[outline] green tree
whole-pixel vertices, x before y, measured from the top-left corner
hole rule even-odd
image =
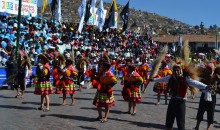
[[[204,27],[203,21],[202,23],[201,21],[200,28],[201,34],[205,34]]]

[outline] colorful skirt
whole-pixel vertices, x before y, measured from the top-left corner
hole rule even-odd
[[[131,90],[130,88],[124,87],[123,86],[122,95],[124,100],[126,101],[139,103],[142,102],[141,94],[140,90],[134,91],[136,90]]]
[[[126,101],[130,101],[131,93],[131,92],[130,88],[124,87],[123,86],[122,93],[123,99]]]
[[[159,94],[167,94],[168,93],[167,86],[166,84],[156,83],[155,84],[153,88],[153,91]]]
[[[75,94],[75,85],[73,84],[68,84],[64,87],[63,88],[63,94]]]
[[[140,90],[136,91],[131,91],[130,103],[131,102],[139,103],[142,102],[141,94]]]
[[[63,94],[63,86],[55,86],[56,88],[55,94]]]
[[[34,94],[39,95],[47,95],[55,93],[53,92],[53,88],[51,82],[49,81],[45,81],[43,82],[35,83],[34,85],[35,89]]]
[[[115,105],[115,99],[113,94],[106,93],[100,92],[96,92],[96,94],[93,101],[93,105],[97,106],[98,107],[111,107]]]

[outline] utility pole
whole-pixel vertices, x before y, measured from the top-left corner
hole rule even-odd
[[[16,60],[18,60],[18,52],[20,37],[20,30],[21,16],[21,12],[22,4],[22,0],[19,0],[19,4],[18,13],[18,19],[17,17],[18,22],[17,35],[16,49]]]

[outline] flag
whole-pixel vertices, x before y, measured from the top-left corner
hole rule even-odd
[[[111,6],[107,17],[104,24],[103,29],[106,30],[106,29],[114,26],[115,25],[114,21],[115,23],[115,12],[114,8],[115,10],[114,5],[114,0],[113,1],[113,2]]]
[[[78,7],[78,11],[79,13],[81,18],[80,21],[78,29],[78,31],[80,34],[83,28],[83,24],[85,16],[86,0],[82,0],[82,2],[79,8]]]
[[[85,14],[85,18],[84,19],[86,24],[91,15],[90,11],[92,0],[88,0],[87,4],[86,5]]]
[[[56,9],[57,4],[57,0],[52,0],[51,5],[52,19],[54,20],[55,19]]]
[[[122,32],[123,32],[127,29],[128,23],[129,9],[129,0],[128,2],[121,12],[120,15],[122,19],[124,24],[123,23],[123,27]]]
[[[97,26],[100,32],[101,32],[105,21],[105,11],[103,5],[103,0],[100,0],[99,6],[96,13],[98,16],[97,22]]]
[[[47,4],[47,0],[43,0],[42,11],[42,13],[44,13],[46,9]]]
[[[93,13],[97,13],[95,11],[95,7],[97,0],[92,0],[90,12]],[[101,1],[100,0],[100,2],[101,2]]]
[[[96,3],[97,0],[93,0],[91,1],[90,12],[90,16],[88,20],[86,21],[87,23],[87,25],[96,25],[97,23],[97,18],[96,11],[97,13],[97,8],[95,7]]]
[[[80,17],[82,17],[85,11],[86,4],[86,0],[82,0],[82,2],[78,9],[78,14],[79,12]]]
[[[56,18],[60,23],[62,18],[61,15],[61,0],[58,0],[58,3],[57,14]]]

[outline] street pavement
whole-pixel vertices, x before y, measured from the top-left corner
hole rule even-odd
[[[114,94],[116,101],[116,105],[111,108],[109,117],[107,122],[101,123],[95,119],[98,115],[96,107],[92,105],[93,100],[96,90],[94,89],[88,89],[84,88],[81,92],[77,91],[75,95],[75,102],[74,106],[70,106],[71,100],[69,94],[67,97],[67,106],[61,106],[62,102],[62,95],[58,95],[54,94],[50,95],[50,112],[44,112],[36,109],[40,106],[40,96],[33,94],[35,88],[31,87],[26,89],[24,99],[14,98],[16,91],[4,89],[0,90],[0,130],[159,130],[164,129],[165,120],[167,108],[167,105],[164,104],[164,96],[161,96],[162,99],[160,105],[155,105],[157,98],[156,93],[153,92],[153,83],[150,83],[147,89],[147,93],[142,95],[143,102],[137,105],[137,114],[133,116],[125,112],[128,111],[128,106],[127,102],[124,102],[121,93],[122,87],[120,84],[120,80],[114,88]],[[195,127],[196,121],[195,117],[196,117],[200,95],[202,93],[198,93],[195,99],[188,98],[186,108],[186,129],[191,129]],[[215,122],[212,130],[218,130],[220,127],[220,109],[219,100],[220,96],[218,94],[217,98],[217,102],[215,114]],[[206,113],[204,115],[204,120],[200,126],[200,130],[205,130],[207,125],[206,118],[207,120]],[[174,125],[174,130],[177,130],[176,121]]]

